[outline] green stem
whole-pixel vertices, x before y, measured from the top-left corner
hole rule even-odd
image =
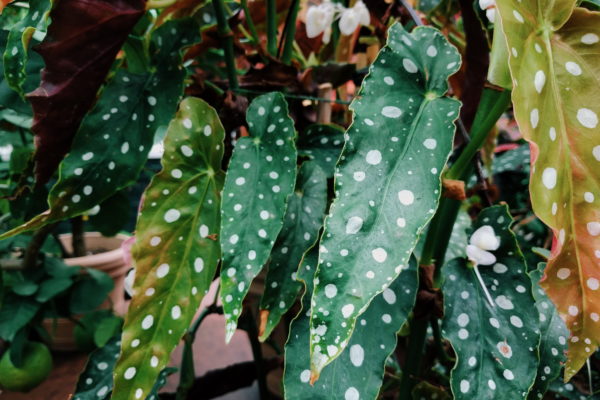
[[[250,342],[254,360],[255,361],[260,399],[265,400],[269,399],[269,394],[266,381],[266,372],[263,359],[261,344],[258,339],[258,330],[252,313],[250,312],[244,314],[243,319],[244,329],[247,331]]]
[[[416,377],[419,375],[419,371],[421,366],[422,356],[425,344],[428,324],[428,318],[416,318],[411,321],[410,333],[407,345],[407,352],[404,366],[402,370],[402,376],[400,386],[398,399],[403,400],[407,400],[412,399],[412,391],[417,381]]]
[[[299,9],[300,4],[300,0],[293,0],[287,16],[284,31],[284,44],[282,53],[281,60],[284,64],[290,64],[293,50],[296,30],[296,22],[297,16]]]
[[[267,0],[267,38],[267,51],[272,57],[276,57],[277,53],[277,25],[276,4],[276,0]]]
[[[146,10],[155,9],[159,9],[168,7],[176,3],[178,1],[176,0],[149,0],[146,4]]]
[[[256,44],[260,43],[258,34],[250,13],[247,3],[247,0],[241,0],[241,6],[244,12],[246,23],[252,37],[252,41]]]
[[[455,360],[447,354],[444,348],[442,338],[441,331],[438,319],[434,316],[432,316],[430,321],[433,333],[434,342],[439,359],[443,363],[454,363]]]
[[[218,31],[224,51],[227,73],[230,89],[236,89],[239,87],[237,79],[237,75],[235,63],[233,40],[233,34],[228,23],[223,0],[212,0],[213,5],[217,19],[217,23]]]

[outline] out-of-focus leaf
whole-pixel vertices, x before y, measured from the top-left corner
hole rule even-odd
[[[419,235],[437,208],[440,192],[440,175],[450,153],[460,102],[445,95],[448,88],[447,79],[460,67],[460,55],[439,31],[429,27],[418,27],[410,35],[397,23],[388,30],[388,43],[381,51],[364,81],[359,97],[353,102],[354,120],[347,133],[348,137],[336,170],[336,197],[322,238],[311,317],[311,369],[314,379],[318,377],[322,369],[340,354],[347,345],[359,315],[366,310],[372,299],[387,288],[407,265]],[[327,328],[323,336],[315,333],[319,325]]]
[[[28,47],[32,36],[37,29],[44,29],[48,15],[52,6],[52,0],[29,0],[26,16],[19,21],[11,30],[8,36],[6,48],[3,55],[4,67],[4,76],[8,85],[23,97],[23,84],[27,77],[25,67],[28,57]]]
[[[153,33],[152,72],[142,75],[120,70],[105,88],[98,103],[82,123],[69,154],[61,164],[59,180],[52,189],[48,201],[51,209],[22,225],[0,236],[5,237],[37,228],[49,223],[76,216],[86,212],[137,179],[153,143],[154,133],[158,127],[168,124],[182,95],[185,72],[179,65],[181,61],[180,49],[196,40],[198,36],[197,27],[193,20],[185,19],[165,23]]]
[[[328,177],[333,177],[335,168],[337,162],[344,144],[344,130],[336,125],[331,124],[329,125],[312,125],[308,127],[304,133],[300,135],[297,143],[298,149],[298,154],[302,156],[306,156],[315,161],[326,173]]]
[[[36,146],[36,175],[38,182],[45,183],[52,175],[65,154],[69,151],[74,136],[84,116],[96,99],[96,94],[124,41],[131,30],[145,10],[145,0],[59,0],[50,13],[51,22],[45,39],[35,50],[41,54],[45,62],[40,87],[27,96],[34,110],[34,122],[32,128],[37,137]]]
[[[557,307],[571,333],[565,378],[571,378],[598,347],[600,340],[600,216],[598,203],[600,199],[600,148],[599,125],[600,104],[596,101],[600,94],[600,13],[576,7],[576,0],[538,1],[497,0],[497,7],[503,22],[504,32],[510,52],[509,63],[514,87],[513,98],[515,116],[523,135],[532,145],[532,173],[530,181],[530,191],[533,208],[538,217],[551,228],[554,234],[552,253],[541,284]]]
[[[55,296],[63,292],[70,287],[73,283],[72,279],[67,277],[58,277],[44,280],[40,285],[40,288],[35,298],[39,302],[43,303],[49,300]]]
[[[289,199],[283,225],[272,251],[265,283],[265,288],[260,306],[261,329],[259,334],[261,340],[265,340],[280,321],[282,317],[294,303],[302,287],[301,283],[296,280],[296,272],[305,253],[315,242],[323,222],[327,199],[327,177],[319,165],[309,160],[303,164],[299,171],[294,192]]]
[[[74,284],[71,290],[69,306],[71,314],[80,314],[92,311],[103,303],[110,292],[114,287],[114,281],[109,275],[102,271],[91,268],[85,270],[88,274]]]
[[[3,296],[2,302],[0,305],[0,338],[10,342],[12,341],[16,333],[32,319],[36,314],[40,307],[40,303],[28,297],[23,297],[11,294],[7,294]]]
[[[529,174],[530,168],[530,153],[529,144],[524,144],[514,149],[507,151],[495,157],[492,166],[492,173],[497,174],[507,172],[519,172]]]
[[[176,116],[169,126],[164,142],[165,150],[162,160],[163,169],[155,176],[144,194],[144,200],[136,228],[136,242],[131,252],[137,269],[133,297],[125,322],[120,360],[115,370],[115,385],[114,400],[139,398],[147,396],[161,369],[167,365],[171,353],[186,331],[215,274],[220,252],[218,240],[220,216],[220,193],[223,182],[223,174],[220,169],[223,152],[224,130],[214,109],[202,100],[194,98],[184,99]]]
[[[277,237],[282,227],[288,196],[293,192],[296,175],[296,165],[297,153],[294,141],[295,133],[293,121],[288,114],[287,102],[280,93],[270,93],[256,98],[249,106],[247,113],[250,136],[240,138],[237,142],[230,162],[223,192],[221,239],[223,259],[221,270],[221,296],[226,321],[226,339],[228,343],[236,329],[237,321],[242,310],[242,302],[249,289],[251,283],[266,262]]]
[[[417,384],[414,388],[412,392],[413,399],[424,400],[436,399],[439,400],[451,400],[452,398],[450,394],[443,388],[435,386],[427,382],[424,381]]]
[[[100,232],[103,236],[110,237],[114,236],[122,230],[129,220],[132,209],[129,199],[125,191],[120,191],[107,199],[98,206],[100,211],[89,217],[89,222],[93,230]]]
[[[444,314],[443,335],[449,339],[456,353],[457,362],[451,373],[451,387],[455,399],[484,399],[507,400],[524,399],[533,383],[539,362],[537,348],[540,338],[538,311],[531,293],[532,284],[527,272],[526,264],[513,233],[509,229],[512,219],[506,206],[495,206],[483,210],[474,224],[474,230],[485,225],[492,227],[500,242],[500,247],[492,253],[498,258],[496,264],[478,266],[483,281],[495,304],[491,305],[478,279],[473,265],[463,258],[454,259],[443,267],[444,283],[443,288],[445,309]]]
[[[392,284],[374,299],[360,318],[346,350],[323,371],[318,381],[311,387],[310,380],[311,373],[308,368],[310,355],[308,351],[310,327],[310,313],[308,309],[318,257],[318,248],[314,248],[307,255],[298,272],[298,278],[307,286],[303,299],[303,309],[292,323],[289,337],[285,350],[285,369],[284,382],[285,398],[291,400],[368,399],[376,399],[382,382],[386,359],[392,354],[396,346],[397,333],[405,322],[414,304],[418,282],[416,267],[416,261],[413,257],[408,266]],[[321,334],[328,328],[324,325],[316,328],[316,335]]]
[[[569,333],[564,322],[558,314],[555,307],[545,293],[541,288],[538,283],[542,277],[546,263],[540,263],[537,269],[533,270],[529,273],[532,283],[532,289],[533,295],[536,301],[536,307],[539,315],[541,338],[538,348],[539,356],[539,363],[535,382],[529,394],[528,400],[537,400],[543,398],[551,383],[559,377],[563,365],[566,359],[565,354],[567,349],[566,342]]]

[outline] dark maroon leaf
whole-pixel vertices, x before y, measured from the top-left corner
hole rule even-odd
[[[39,88],[27,95],[34,109],[34,121],[32,129],[36,135],[35,173],[38,183],[45,183],[52,175],[60,162],[69,149],[73,138],[84,116],[94,103],[96,95],[125,39],[145,10],[145,0],[61,0],[55,5],[50,15],[52,21],[45,39],[36,49],[44,59],[46,67],[42,71],[42,78]]]

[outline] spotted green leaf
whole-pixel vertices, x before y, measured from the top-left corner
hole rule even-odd
[[[512,400],[525,398],[534,381],[539,361],[536,348],[540,339],[538,324],[539,318],[531,292],[532,283],[527,273],[525,261],[514,235],[509,229],[512,219],[506,206],[495,206],[483,210],[474,224],[474,229],[487,225],[491,226],[500,241],[500,247],[492,253],[498,258],[495,264],[478,266],[483,281],[495,304],[490,304],[471,264],[463,258],[454,259],[443,267],[444,281],[443,287],[445,311],[444,315],[443,334],[451,343],[456,353],[457,362],[451,373],[451,387],[455,399],[477,399]]]
[[[323,222],[327,200],[327,177],[319,165],[312,161],[304,162],[299,171],[294,192],[289,198],[282,228],[273,248],[268,266],[265,288],[261,302],[261,326],[260,339],[265,340],[277,325],[283,316],[294,303],[302,287],[301,283],[296,280],[296,272],[305,253],[315,242]]]
[[[336,125],[330,124],[316,124],[310,126],[299,136],[297,144],[298,148],[298,152],[300,156],[305,156],[319,164],[326,173],[328,177],[333,177],[335,166],[344,144],[344,132],[342,128]]]
[[[397,333],[405,322],[414,304],[418,282],[415,259],[411,258],[409,265],[392,284],[374,299],[360,318],[347,349],[322,372],[320,379],[311,386],[309,364],[309,313],[306,306],[312,294],[314,273],[316,268],[318,249],[314,248],[307,256],[300,268],[298,276],[306,286],[306,292],[303,299],[304,308],[292,323],[289,338],[285,348],[285,365],[284,382],[285,398],[289,400],[376,399],[382,383],[386,359],[392,354],[396,346]],[[316,328],[315,333],[321,336],[327,328],[324,324]]]
[[[513,98],[515,117],[524,136],[532,145],[532,173],[530,181],[530,191],[533,208],[538,217],[551,228],[554,234],[552,253],[541,285],[548,293],[571,332],[565,378],[571,378],[598,347],[600,340],[600,217],[598,212],[600,197],[600,139],[598,122],[600,87],[600,13],[576,7],[576,0],[547,0],[537,1],[499,0],[497,3],[510,53],[509,63],[514,87]]]
[[[170,124],[164,141],[165,151],[162,160],[163,169],[154,177],[146,191],[136,227],[136,242],[131,251],[136,268],[134,292],[123,330],[121,356],[115,371],[115,390],[112,400],[140,398],[148,393],[159,373],[168,363],[170,354],[186,331],[215,274],[220,253],[217,237],[220,224],[220,194],[224,176],[220,170],[223,153],[224,130],[214,109],[202,100],[194,98],[184,99],[175,118]]]
[[[23,85],[27,77],[25,67],[28,57],[28,47],[32,36],[37,29],[45,30],[47,18],[53,3],[49,0],[30,0],[28,3],[29,6],[25,17],[12,27],[7,39],[6,48],[3,55],[4,67],[4,74],[7,84],[20,95],[24,96],[23,89]]]
[[[109,400],[113,386],[113,379],[112,372],[118,356],[121,341],[116,337],[109,341],[106,345],[92,353],[83,371],[79,377],[72,400]],[[175,372],[176,368],[165,368],[160,372],[159,376],[146,400],[158,400],[158,392],[166,383],[166,378],[171,374]]]
[[[322,240],[311,315],[311,369],[315,380],[322,369],[340,354],[347,345],[359,315],[365,311],[372,299],[388,287],[406,265],[420,233],[434,214],[440,195],[440,174],[450,153],[460,102],[445,95],[448,89],[447,78],[460,67],[460,55],[438,30],[428,27],[418,27],[410,35],[398,23],[388,30],[388,43],[379,54],[363,84],[360,95],[351,105],[354,115],[353,122],[347,133],[346,143],[337,166],[335,184],[336,199],[333,203]],[[325,335],[317,335],[314,330],[321,325],[327,327]]]
[[[241,138],[237,141],[226,176],[221,213],[221,246],[223,257],[221,273],[221,296],[226,323],[226,339],[228,343],[236,329],[238,319],[242,309],[242,302],[249,289],[250,284],[266,262],[277,237],[282,227],[288,196],[293,192],[296,175],[296,162],[295,133],[293,120],[289,117],[287,103],[280,93],[270,93],[256,98],[250,105],[247,112],[247,119],[250,130],[250,136]]]
[[[0,236],[2,238],[38,228],[44,225],[82,214],[113,195],[121,189],[135,182],[147,158],[157,128],[168,124],[182,95],[185,72],[181,65],[180,47],[194,43],[198,36],[196,24],[190,18],[166,22],[153,33],[153,71],[145,74],[134,74],[121,68],[106,86],[96,106],[85,118],[75,138],[70,152],[60,165],[59,179],[52,189],[48,198],[50,209],[18,227]]]
[[[537,400],[542,398],[548,389],[549,385],[559,376],[566,358],[565,353],[567,349],[566,342],[569,333],[562,318],[558,314],[556,309],[538,283],[542,277],[545,263],[540,263],[537,269],[533,270],[529,273],[532,283],[533,295],[536,301],[536,307],[539,314],[541,337],[540,343],[538,348],[540,361],[537,372],[536,380],[528,398],[530,400]]]

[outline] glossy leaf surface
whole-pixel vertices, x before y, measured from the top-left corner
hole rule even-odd
[[[536,379],[528,398],[532,400],[543,398],[551,383],[558,378],[566,359],[565,355],[567,348],[566,343],[569,333],[562,318],[559,315],[556,309],[538,283],[542,277],[545,264],[540,262],[537,269],[530,272],[533,288],[532,286],[533,295],[536,301],[536,307],[539,314],[541,337],[540,343],[538,348],[539,356],[539,364]]]
[[[455,399],[479,399],[512,400],[525,398],[534,381],[539,361],[537,351],[540,336],[538,324],[539,318],[531,292],[532,283],[527,273],[525,261],[513,233],[509,229],[512,219],[506,206],[493,206],[482,211],[474,225],[474,230],[485,225],[491,226],[500,241],[500,247],[493,252],[497,260],[493,265],[478,265],[482,279],[494,302],[493,307],[489,302],[472,266],[463,258],[454,259],[443,267],[444,283],[443,288],[445,309],[444,313],[443,334],[451,343],[455,351],[457,360],[451,375],[451,387]]]
[[[364,81],[359,97],[353,103],[354,120],[347,133],[348,137],[336,170],[336,197],[328,217],[321,245],[311,319],[311,369],[315,380],[324,367],[339,355],[347,345],[359,315],[366,310],[372,299],[388,287],[408,261],[420,233],[435,212],[440,194],[440,174],[450,153],[460,102],[445,96],[448,88],[447,80],[460,66],[459,54],[436,29],[425,27],[416,28],[410,35],[398,23],[389,28],[387,45],[382,49]],[[323,335],[317,334],[319,325],[327,328]]]
[[[285,365],[284,384],[285,398],[291,400],[376,399],[382,383],[385,363],[396,347],[396,335],[406,320],[414,304],[418,282],[415,259],[412,258],[408,268],[403,270],[398,278],[381,294],[376,297],[362,315],[351,338],[347,349],[322,372],[320,379],[311,386],[309,364],[309,319],[310,313],[307,309],[312,290],[314,273],[317,261],[318,249],[313,249],[303,262],[298,273],[298,279],[302,280],[307,287],[303,299],[303,309],[291,324],[290,335],[285,348]],[[319,326],[316,331],[321,333],[327,327]]]
[[[220,195],[223,179],[220,169],[223,152],[224,130],[214,109],[201,99],[187,98],[181,104],[176,117],[169,126],[165,139],[165,151],[162,161],[163,168],[154,178],[144,194],[144,200],[136,228],[136,242],[132,250],[136,271],[133,300],[130,304],[123,331],[121,356],[115,371],[115,385],[114,400],[139,398],[148,394],[161,369],[168,365],[170,354],[186,331],[214,277],[220,255],[218,239],[220,220]]]
[[[46,20],[52,6],[51,0],[30,0],[26,17],[20,20],[11,30],[7,39],[6,49],[3,54],[4,68],[4,74],[7,84],[14,90],[23,96],[23,85],[26,79],[27,75],[25,68],[28,56],[28,46],[32,36],[37,28],[44,28]]]
[[[75,138],[69,154],[61,163],[59,179],[50,192],[49,201],[50,209],[37,217],[5,234],[7,236],[38,228],[46,224],[82,214],[137,180],[154,140],[154,133],[158,127],[168,124],[182,96],[185,72],[179,65],[181,61],[180,47],[191,44],[198,38],[197,25],[190,18],[166,23],[153,33],[153,44],[152,65],[155,72],[144,74],[135,74],[120,69],[105,88],[98,103],[83,121],[82,126]]]
[[[282,228],[273,248],[268,266],[268,272],[265,283],[265,287],[260,306],[261,312],[261,325],[260,339],[265,340],[277,325],[283,316],[294,303],[302,287],[301,283],[296,280],[296,272],[305,253],[315,242],[323,222],[327,199],[327,178],[324,172],[318,164],[312,161],[304,162],[299,171],[294,192],[289,198]]]
[[[35,49],[44,57],[45,67],[42,71],[42,80],[39,87],[27,96],[34,110],[33,131],[36,135],[36,179],[43,184],[50,178],[69,149],[74,136],[84,116],[96,99],[96,95],[125,39],[145,10],[145,0],[60,0],[50,13],[51,23],[44,41]]]
[[[600,13],[575,7],[576,0],[521,2],[515,0],[498,0],[497,6],[501,16],[510,53],[509,61],[513,83],[513,100],[516,119],[524,136],[532,145],[532,173],[530,181],[530,191],[533,208],[538,217],[553,230],[555,239],[542,286],[548,293],[571,332],[565,378],[569,378],[580,369],[590,354],[596,350],[600,337],[600,217],[598,202],[600,198],[600,139],[598,121],[600,106],[597,101],[600,94]]]
[[[282,227],[288,196],[293,192],[296,176],[296,163],[297,153],[294,141],[295,135],[293,120],[289,117],[287,103],[280,93],[270,93],[256,98],[250,105],[247,112],[247,119],[250,130],[250,136],[240,138],[237,142],[230,162],[223,192],[221,239],[223,259],[221,274],[221,289],[220,294],[227,323],[226,328],[226,341],[230,340],[236,328],[238,318],[242,310],[242,302],[249,289],[251,283],[266,262],[277,237]]]

